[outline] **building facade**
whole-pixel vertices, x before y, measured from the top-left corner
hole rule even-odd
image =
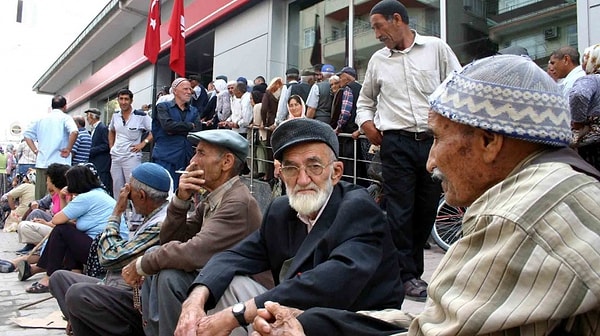
[[[310,68],[315,61],[313,49],[320,46],[319,63],[332,64],[337,70],[350,63],[357,69],[360,81],[371,55],[383,45],[375,39],[369,23],[369,11],[379,0],[266,0],[262,1],[244,0],[185,0],[186,51],[186,73],[200,75],[205,85],[218,75],[226,75],[230,80],[245,76],[250,82],[260,74],[268,80],[276,76],[284,76],[285,69],[293,66],[301,69]],[[158,91],[175,78],[169,67],[170,38],[167,33],[173,0],[161,0],[161,51],[156,65],[149,63],[143,54],[144,41],[149,0],[111,0],[73,43],[35,83],[33,89],[40,93],[66,95],[71,113],[78,114],[90,107],[100,108],[106,121],[117,106],[114,101],[117,90],[126,87],[134,93],[134,109],[153,102]],[[551,52],[562,46],[572,45],[582,52],[589,44],[600,43],[600,24],[592,20],[600,14],[600,0],[409,0],[405,0],[411,26],[421,34],[438,36],[447,41],[463,64],[493,54],[499,49],[513,45],[524,46],[535,62],[545,69]]]

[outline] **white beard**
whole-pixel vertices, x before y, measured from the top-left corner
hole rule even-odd
[[[299,187],[297,184],[294,189],[290,191],[290,189],[287,185],[289,202],[290,206],[301,215],[306,216],[317,213],[324,205],[333,189],[333,184],[331,180],[331,173],[326,184],[325,189],[321,189],[313,182],[306,187]],[[317,194],[296,194],[301,189],[313,189]]]

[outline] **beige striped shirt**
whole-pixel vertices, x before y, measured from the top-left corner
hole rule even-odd
[[[545,335],[557,328],[563,328],[577,335],[599,335],[600,329],[600,183],[592,178],[574,171],[570,166],[560,163],[547,163],[531,165],[526,161],[503,181],[485,192],[466,212],[463,225],[464,235],[448,252],[433,275],[428,293],[429,297],[424,312],[415,318],[409,330],[409,335],[473,335],[477,334],[504,335],[512,334],[533,335]]]

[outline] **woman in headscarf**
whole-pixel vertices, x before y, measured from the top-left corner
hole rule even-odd
[[[587,75],[576,80],[569,94],[569,101],[572,119],[571,124],[574,133],[573,146],[576,147],[581,157],[596,168],[600,170],[600,44],[596,44],[585,49],[583,56],[582,66]]]

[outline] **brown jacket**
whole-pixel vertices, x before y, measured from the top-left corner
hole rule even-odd
[[[225,192],[220,205],[213,215],[203,224],[204,204],[200,204],[195,210],[193,214],[186,219],[190,201],[183,201],[174,196],[167,209],[167,215],[160,229],[160,238],[161,246],[152,252],[144,255],[141,265],[144,272],[148,274],[155,274],[164,269],[178,269],[190,272],[202,268],[213,255],[231,247],[259,228],[262,220],[262,215],[256,200],[250,193],[248,188],[241,180],[234,182],[231,188]]]

